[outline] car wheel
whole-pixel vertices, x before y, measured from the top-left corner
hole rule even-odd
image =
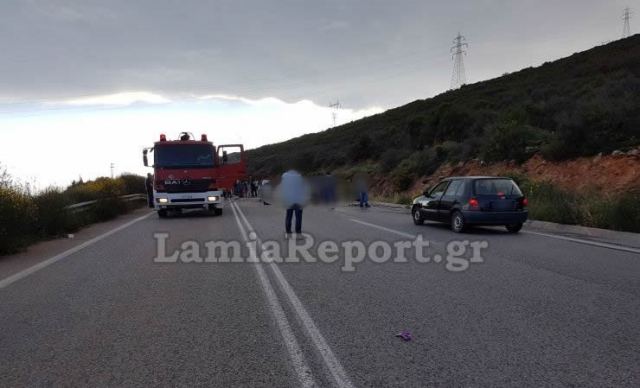
[[[457,233],[461,233],[465,231],[466,226],[464,218],[461,212],[457,211],[456,211],[452,214],[451,219],[451,230]]]
[[[223,212],[222,208],[217,208],[214,210],[214,214],[217,216],[221,216]]]
[[[416,207],[414,207],[412,212],[412,216],[414,224],[416,225],[420,225],[424,224],[424,219],[421,214],[418,208]]]
[[[507,225],[505,226],[508,232],[511,233],[518,233],[522,228],[523,224],[521,223],[516,223],[518,224]]]
[[[159,218],[167,218],[168,214],[166,209],[160,209],[159,211],[158,209],[158,214]]]

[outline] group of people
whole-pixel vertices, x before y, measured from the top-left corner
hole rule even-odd
[[[292,224],[293,218],[295,215],[295,232],[298,238],[302,238],[302,215],[304,206],[308,203],[312,196],[311,187],[308,182],[304,179],[300,173],[294,170],[289,170],[282,175],[281,181],[277,191],[282,204],[286,208],[285,223],[285,238],[289,238],[292,234]],[[336,180],[330,173],[326,173],[323,177],[316,181],[315,188],[319,195],[321,202],[333,206],[337,199],[337,184]],[[362,174],[357,174],[353,183],[353,187],[356,191],[359,204],[360,207],[369,207],[368,196],[368,186],[367,177]]]
[[[280,184],[277,189],[278,198],[286,210],[285,219],[285,237],[290,238],[294,230],[298,237],[302,238],[302,217],[303,209],[312,198],[312,188],[304,177],[298,172],[294,170],[289,170],[282,175]],[[237,180],[234,185],[232,194],[239,197],[250,198],[256,198],[261,197],[264,204],[269,205],[267,200],[271,201],[271,185],[269,180],[258,180],[251,177],[247,180]],[[337,184],[335,178],[329,172],[314,185],[322,203],[333,205],[337,199]],[[369,207],[366,178],[362,176],[357,176],[354,181],[360,207]],[[147,190],[149,206],[153,208],[153,176],[148,174],[145,183]],[[295,225],[292,224],[295,216]]]
[[[239,197],[248,198],[257,198],[260,185],[260,183],[257,179],[250,178],[247,180],[237,180],[234,185],[233,190],[233,194]]]

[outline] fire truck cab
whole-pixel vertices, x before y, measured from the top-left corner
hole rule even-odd
[[[159,141],[154,143],[154,147],[143,150],[143,161],[145,166],[149,166],[149,154],[153,153],[153,204],[160,218],[166,218],[171,210],[180,212],[184,209],[202,209],[217,215],[221,215],[224,203],[225,192],[229,191],[236,180],[243,180],[246,174],[243,145],[224,145],[216,147],[204,133],[198,141],[191,133],[182,132],[177,140],[167,140],[166,135],[161,134]],[[232,163],[229,162],[230,156],[228,152],[232,147],[239,150],[232,153]]]

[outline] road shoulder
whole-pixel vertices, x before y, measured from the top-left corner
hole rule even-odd
[[[28,247],[25,251],[12,255],[0,256],[0,279],[4,279],[45,260],[82,244],[92,239],[129,222],[150,212],[151,210],[147,208],[140,208],[111,220],[90,225],[80,230],[73,235],[73,238],[56,238],[39,242]]]

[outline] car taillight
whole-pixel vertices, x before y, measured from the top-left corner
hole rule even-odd
[[[527,207],[528,205],[528,200],[525,196],[522,201],[523,207]]]
[[[479,203],[477,199],[475,198],[471,198],[468,203],[470,208],[475,209],[479,208]]]

